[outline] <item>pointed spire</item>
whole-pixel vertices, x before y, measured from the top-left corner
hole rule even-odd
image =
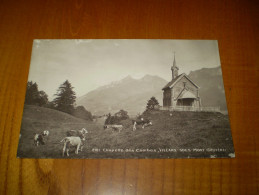
[[[175,53],[174,51],[174,56],[173,67],[177,67],[176,66]]]
[[[179,69],[176,64],[175,55],[175,51],[174,53],[174,57],[173,66],[171,66],[172,75],[172,79],[176,78],[178,75],[178,71]]]

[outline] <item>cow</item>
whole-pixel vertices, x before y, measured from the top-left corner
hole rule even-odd
[[[86,134],[89,132],[84,128],[81,129],[83,130],[70,130],[66,132],[66,134],[68,137],[73,136],[77,136],[81,138],[83,140],[85,140]]]
[[[45,143],[45,136],[46,138],[49,134],[49,131],[48,130],[44,130],[41,134],[36,134],[38,133],[34,134],[34,143],[37,147],[38,146],[40,145],[38,144],[45,145],[46,141]]]
[[[111,129],[115,131],[119,131],[119,134],[123,128],[123,125],[117,125],[113,124],[115,125],[104,125],[104,129]]]
[[[80,137],[73,136],[71,137],[66,137],[59,142],[64,142],[62,157],[63,156],[65,155],[65,151],[67,156],[69,156],[69,150],[71,146],[74,147],[76,147],[75,154],[79,154],[78,153],[80,149],[82,152],[83,147],[83,143]]]
[[[141,120],[134,120],[132,121],[133,125],[133,131],[137,130],[136,129],[136,126],[139,125],[141,125],[143,129],[147,126],[148,126],[152,125],[152,121],[149,121],[151,120],[141,118]]]
[[[34,137],[34,143],[37,147],[39,144],[45,145],[44,135],[40,134],[35,134]]]

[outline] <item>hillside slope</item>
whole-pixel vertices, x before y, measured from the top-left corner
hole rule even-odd
[[[36,122],[43,122],[54,123],[58,122],[75,123],[80,123],[85,122],[85,120],[78,118],[75,117],[69,114],[52,109],[48,108],[31,105],[24,105],[23,118],[23,122],[29,121]]]
[[[25,158],[62,158],[62,152],[63,144],[59,142],[66,136],[66,131],[72,129],[77,129],[86,128],[89,132],[86,139],[84,150],[77,155],[73,153],[72,148],[70,158],[180,158],[209,157],[212,155],[215,157],[227,157],[234,152],[228,116],[220,113],[198,112],[174,112],[164,111],[158,111],[147,114],[143,117],[152,120],[153,125],[143,129],[139,125],[136,131],[132,131],[132,118],[121,122],[125,128],[120,132],[113,131],[112,129],[104,130],[103,127],[104,120],[93,122],[85,121],[54,110],[33,106],[25,106],[24,115],[21,128],[21,134],[17,156]],[[46,141],[46,145],[34,146],[33,139],[34,133],[39,133],[46,129],[49,130],[50,134]],[[201,152],[193,151],[195,149],[224,149],[224,151],[205,151]],[[160,151],[168,149],[175,150],[176,152],[168,151]],[[92,150],[98,148],[98,152]]]
[[[89,144],[97,148],[110,148],[114,149],[118,148],[126,150],[126,149],[130,149],[135,152],[129,153],[116,153],[112,154],[102,153],[94,154],[96,153],[89,153],[97,158],[103,157],[104,158],[110,157],[121,158],[125,156],[132,158],[180,158],[209,157],[212,155],[215,157],[228,157],[229,154],[234,153],[232,138],[228,117],[220,113],[202,112],[172,112],[170,117],[170,111],[158,111],[146,115],[143,117],[152,120],[153,125],[142,129],[139,125],[136,131],[132,131],[132,124],[130,120],[122,121],[121,124],[123,124],[125,128],[121,133],[113,133],[110,131],[106,131],[101,134],[93,135],[91,140],[89,140]],[[173,149],[178,152],[159,152],[162,149]],[[205,151],[208,149],[222,149],[225,151]],[[195,149],[201,149],[206,150],[203,152],[192,151]],[[137,150],[149,150],[149,152],[136,152]],[[103,142],[97,142],[100,138]],[[187,150],[182,153],[181,150]]]
[[[84,119],[77,118],[65,113],[55,110],[47,108],[31,105],[24,105],[23,117],[21,127],[19,144],[17,154],[18,157],[22,157],[27,158],[25,157],[36,158],[51,158],[55,157],[60,156],[60,152],[63,145],[59,142],[66,136],[66,131],[73,129],[81,129],[83,128],[92,129],[92,122],[83,120]],[[35,133],[42,133],[44,130],[49,130],[50,134],[48,138],[47,137],[47,142],[48,148],[44,147],[35,147],[33,139]]]

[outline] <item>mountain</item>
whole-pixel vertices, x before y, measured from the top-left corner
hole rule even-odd
[[[157,76],[147,75],[140,79],[135,79],[130,76],[128,76],[123,79],[98,88],[77,99],[77,105],[82,105],[90,112],[95,115],[100,115],[109,113],[109,112],[113,114],[121,109],[125,110],[131,115],[135,115],[144,111],[148,100],[153,96],[158,100],[160,105],[164,104],[163,103],[163,93],[162,88],[169,82]],[[190,72],[189,76],[196,84],[200,86],[200,94],[202,106],[220,106],[220,110],[227,110],[222,74],[220,66],[215,68],[204,68]]]
[[[202,106],[220,106],[221,111],[226,111],[227,109],[224,87],[222,76],[221,67],[219,66],[220,67],[212,68],[203,68],[199,70],[193,71],[190,72],[189,77],[192,80],[199,86],[200,86],[200,91],[199,89],[201,100]]]
[[[125,110],[131,115],[135,115],[144,111],[148,100],[154,95],[159,102],[161,106],[163,97],[162,88],[167,82],[167,81],[157,76],[146,75],[140,79],[135,79],[129,76],[119,81],[110,83],[110,84],[100,87],[95,90],[91,91],[85,95],[77,99],[77,105],[82,105],[89,111],[93,114],[97,115],[117,112],[121,109]]]

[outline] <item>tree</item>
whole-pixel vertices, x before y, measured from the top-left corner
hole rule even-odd
[[[146,107],[146,111],[151,111],[156,110],[159,105],[159,103],[155,97],[153,97],[155,96],[151,97],[150,101],[149,99]]]
[[[74,111],[74,105],[76,98],[75,93],[71,84],[67,79],[63,84],[61,84],[56,93],[55,96],[57,96],[53,101],[53,103],[56,109],[63,112],[70,114]]]
[[[41,106],[46,105],[48,102],[48,98],[47,94],[43,91],[39,91],[38,95],[39,93],[39,96],[38,101],[37,101],[40,107]]]
[[[109,113],[105,121],[105,125],[108,124],[112,124],[110,123],[111,121],[111,114]]]
[[[93,117],[92,116],[91,112],[87,111],[84,107],[85,106],[79,106],[75,108],[72,114],[74,116],[78,118],[81,118],[87,120],[92,120]]]
[[[127,111],[121,110],[120,111],[114,114],[114,116],[110,116],[112,115],[109,113],[107,118],[105,122],[105,126],[107,124],[119,124],[121,121],[129,118],[128,113]]]
[[[120,120],[124,120],[129,118],[128,113],[127,111],[121,110],[119,112],[115,113],[115,116],[119,118]]]
[[[48,98],[47,94],[43,91],[39,91],[38,88],[38,86],[36,82],[29,81],[27,84],[27,88],[25,100],[25,104],[34,105],[42,106],[48,103]]]
[[[27,87],[25,100],[25,104],[29,104],[31,105],[36,104],[36,100],[38,97],[38,86],[37,84],[32,82],[33,81],[29,81],[27,84]]]

